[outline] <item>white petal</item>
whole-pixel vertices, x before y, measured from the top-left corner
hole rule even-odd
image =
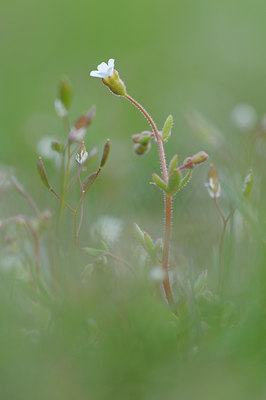
[[[104,62],[103,62],[97,66],[98,71],[102,72],[106,72],[106,71],[108,68],[107,64]]]
[[[114,67],[113,69],[113,67],[109,67],[107,71],[106,72],[106,77],[107,77],[113,74]]]
[[[111,66],[113,69],[114,65],[114,61],[116,60],[112,59],[109,59],[108,64],[109,69]]]
[[[103,78],[105,77],[105,73],[97,71],[91,71],[90,74],[90,76],[94,77]]]

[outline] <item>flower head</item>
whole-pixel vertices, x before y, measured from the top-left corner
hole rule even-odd
[[[211,163],[210,168],[208,174],[208,180],[206,184],[205,182],[205,186],[207,187],[209,194],[211,198],[219,198],[221,194],[221,189],[219,181],[219,179],[217,171],[213,165]]]
[[[97,71],[94,71],[96,70],[90,72],[90,76],[101,78],[104,84],[109,88],[111,92],[119,96],[127,96],[125,84],[124,83],[119,76],[118,72],[114,68],[114,59],[109,59],[108,64],[104,62],[103,62],[97,66]]]
[[[83,142],[80,149],[79,153],[77,153],[75,158],[76,162],[80,165],[82,165],[87,161],[88,157],[88,153],[85,146],[84,142]]]
[[[114,70],[114,59],[109,59],[108,64],[107,64],[104,62],[103,62],[97,66],[97,71],[94,71],[96,70],[90,72],[90,76],[94,77],[103,78],[101,79],[107,78],[113,74]]]

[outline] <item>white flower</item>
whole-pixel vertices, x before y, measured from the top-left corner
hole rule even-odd
[[[67,110],[64,105],[61,101],[62,100],[56,99],[54,103],[55,110],[57,114],[60,118],[65,118],[67,115]]]
[[[251,130],[256,126],[258,118],[257,115],[256,111],[251,105],[247,104],[239,104],[234,107],[234,108],[232,112],[232,118],[233,122],[238,129],[244,132],[247,132]]]
[[[150,270],[150,271],[149,275],[151,280],[155,281],[156,282],[163,282],[163,281],[165,278],[165,273],[161,266],[157,266]]]
[[[122,233],[122,229],[123,223],[121,219],[111,216],[107,215],[103,215],[105,216],[102,216],[93,224],[90,232],[92,237],[95,238],[102,240],[110,246],[112,246],[117,242],[118,242]]]
[[[53,150],[52,149],[52,141],[53,143],[56,139],[52,137],[46,136],[47,137],[43,137],[37,144],[37,150],[38,154],[42,156],[43,158],[48,159],[53,161],[56,167],[58,167],[60,166],[61,158],[59,154]]]
[[[88,153],[85,149],[81,149],[80,153],[77,153],[76,157],[75,159],[78,164],[81,165],[85,163],[88,157]]]
[[[114,59],[109,59],[108,64],[107,64],[104,62],[103,62],[97,66],[97,71],[92,71],[90,72],[90,76],[94,77],[103,78],[101,79],[107,78],[113,74],[114,68]]]
[[[219,198],[221,194],[221,188],[219,182],[216,188],[216,186],[214,182],[213,178],[209,178],[209,180],[206,184],[205,182],[205,187],[207,187],[209,194],[211,198]]]

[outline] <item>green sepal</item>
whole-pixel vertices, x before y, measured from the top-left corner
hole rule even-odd
[[[155,173],[153,173],[152,176],[154,182],[158,188],[163,190],[165,193],[167,190],[167,184]]]
[[[178,156],[176,153],[172,158],[170,162],[169,161],[168,171],[169,175],[171,175],[177,167],[178,161]]]
[[[181,173],[179,169],[176,169],[169,177],[169,179],[166,192],[168,196],[172,196],[176,194],[180,187],[180,184],[182,177]]]
[[[169,115],[165,122],[162,132],[162,140],[164,143],[167,142],[171,135],[171,132],[173,124],[173,119],[172,115]]]

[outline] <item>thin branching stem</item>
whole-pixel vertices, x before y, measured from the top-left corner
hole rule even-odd
[[[174,300],[171,288],[168,269],[169,263],[170,240],[171,236],[171,228],[172,206],[172,197],[164,194],[164,243],[163,248],[162,267],[165,273],[165,277],[163,283],[164,291],[169,304],[173,304]],[[156,139],[157,144],[159,153],[159,156],[163,179],[166,184],[168,183],[168,176],[167,167],[163,142],[158,129],[154,121],[144,107],[130,96],[126,95],[125,97],[136,107],[137,107],[148,121],[151,126]]]

